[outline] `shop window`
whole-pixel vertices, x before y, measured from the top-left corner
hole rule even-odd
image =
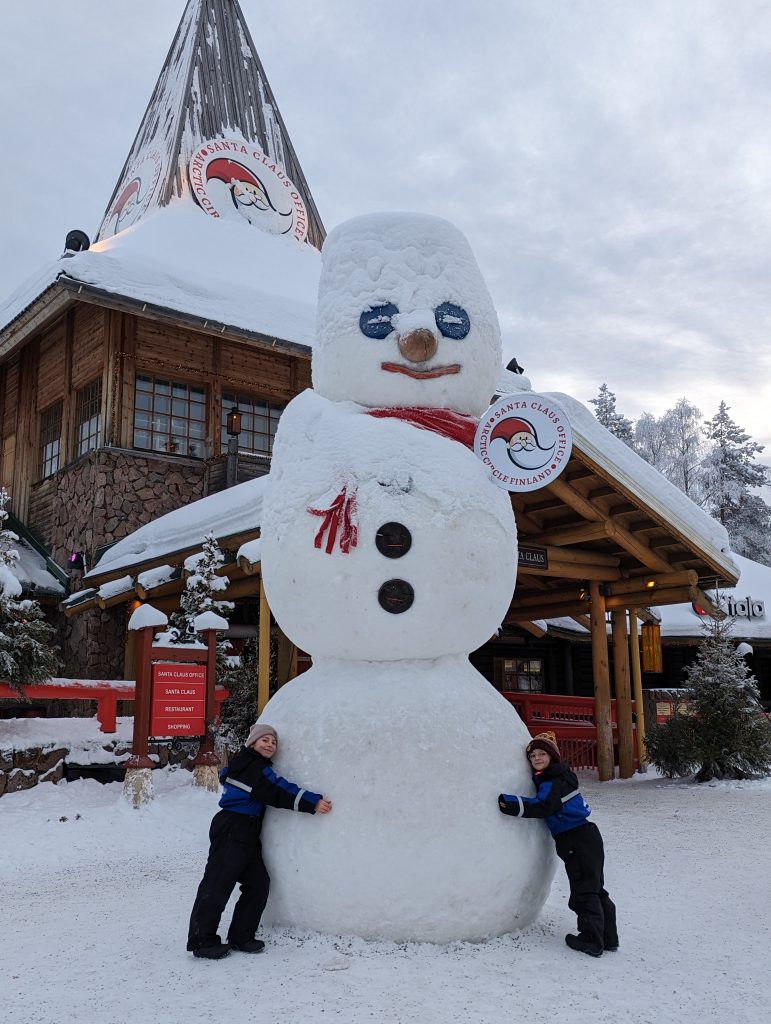
[[[77,455],[80,456],[98,447],[100,442],[101,425],[102,383],[101,378],[93,381],[77,392],[76,411],[76,445]]]
[[[206,453],[206,388],[199,386],[191,385],[145,374],[136,374],[136,380],[133,447],[139,449],[203,458]]]
[[[228,444],[227,417],[233,407],[237,407],[241,415],[241,431],[237,438],[239,451],[264,455],[268,455],[272,452],[273,441],[281,414],[285,408],[284,404],[270,403],[256,397],[233,392],[226,392],[222,394],[221,409],[221,445],[224,452]]]
[[[540,658],[505,658],[496,660],[500,663],[501,689],[507,691],[540,693],[544,692],[544,660]]]
[[[62,402],[58,403],[42,413],[40,420],[40,468],[41,478],[45,479],[56,473],[60,466],[61,450]]]

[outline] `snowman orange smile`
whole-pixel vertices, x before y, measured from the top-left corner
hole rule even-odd
[[[424,370],[419,370],[413,367],[397,363],[383,362],[380,368],[388,372],[399,373],[415,379],[430,379],[459,373],[461,369],[460,365],[456,364]]]

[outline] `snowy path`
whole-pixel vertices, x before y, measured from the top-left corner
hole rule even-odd
[[[207,827],[215,797],[193,789],[187,772],[163,773],[153,806],[134,813],[119,798],[120,786],[84,781],[57,787],[45,785],[0,799],[0,828],[5,849],[0,877],[3,980],[0,1013],[7,1024],[124,1024],[145,1020],[182,1024],[195,1020],[275,1020],[285,1024],[382,1024],[494,1024],[525,1020],[577,1024],[760,1024],[768,1019],[767,952],[771,947],[770,853],[771,781],[695,788],[650,777],[601,786],[588,779],[582,783],[608,848],[607,885],[619,908],[621,951],[595,960],[568,951],[562,936],[574,926],[561,869],[541,922],[523,932],[477,945],[405,946],[267,930],[269,950],[258,958],[235,954],[218,964],[197,961],[184,951],[187,917],[205,856]]]

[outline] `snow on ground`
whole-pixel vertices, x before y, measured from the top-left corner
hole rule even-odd
[[[3,970],[2,1019],[15,1024],[120,1024],[144,1020],[186,1024],[193,1020],[274,1020],[286,1024],[402,1024],[501,1024],[514,1021],[619,1024],[760,1024],[768,1019],[767,951],[771,946],[768,834],[771,827],[771,781],[696,787],[648,775],[602,785],[585,776],[581,781],[607,843],[606,883],[619,908],[621,950],[596,960],[569,951],[562,940],[575,921],[567,908],[567,883],[561,870],[540,921],[522,932],[479,944],[413,945],[319,936],[276,928],[264,932],[269,949],[258,958],[236,953],[219,963],[198,961],[184,950],[187,920],[206,854],[206,831],[217,797],[192,786],[189,772],[156,771],[156,801],[138,812],[122,802],[120,785],[83,780],[55,787],[47,784],[0,799],[2,920],[0,954]],[[334,828],[334,812],[320,825]]]

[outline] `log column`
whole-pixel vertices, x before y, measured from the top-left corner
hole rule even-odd
[[[270,625],[271,615],[265,591],[263,580],[261,576],[259,594],[258,649],[258,701],[257,712],[259,717],[269,699],[270,665]]]
[[[614,778],[613,738],[612,734],[608,650],[605,601],[598,582],[592,581],[590,585],[590,603],[593,671],[595,702],[595,724],[596,728],[598,773],[600,781],[607,781]]]
[[[631,649],[631,662],[634,698],[636,713],[636,727],[638,760],[640,773],[647,771],[647,755],[645,747],[645,712],[643,700],[642,679],[636,609],[629,609]]]
[[[628,642],[626,627],[626,610],[614,610],[612,614],[612,628],[617,730],[618,740],[619,777],[624,779],[632,776],[634,772],[634,750]]]

